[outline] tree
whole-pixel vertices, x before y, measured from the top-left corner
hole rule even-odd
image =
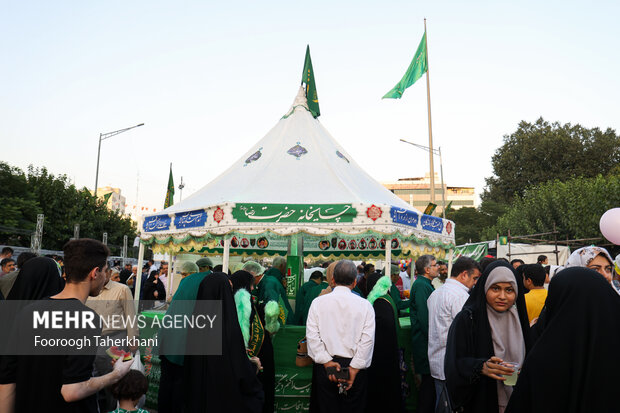
[[[522,197],[517,197],[513,203],[499,219],[496,224],[483,231],[483,235],[488,239],[494,238],[496,233],[507,234],[508,229],[515,235],[549,232],[555,224],[561,238],[573,239],[602,237],[599,227],[600,216],[608,210],[620,205],[620,175],[605,176],[600,175],[594,178],[573,178],[564,182],[556,180],[537,185],[526,190]]]
[[[12,167],[5,163],[0,162],[0,187],[2,190],[0,193],[0,225],[0,242],[11,245],[24,246],[30,246],[30,237],[29,233],[35,230],[37,218],[37,214],[41,213],[41,209],[33,194],[29,189],[26,176],[19,168]]]
[[[34,230],[36,225],[36,215],[42,212],[45,216],[43,235],[43,248],[58,250],[73,236],[74,224],[80,224],[80,236],[97,239],[101,239],[103,232],[108,232],[108,243],[114,254],[120,254],[120,247],[123,242],[123,236],[127,235],[132,241],[136,234],[136,224],[130,219],[108,209],[100,200],[96,200],[86,188],[77,189],[65,175],[55,176],[51,174],[44,168],[29,167],[26,175],[19,169],[0,162],[0,183],[3,189],[0,199],[4,204],[0,211],[0,242],[13,245],[30,246],[30,236],[19,233]],[[2,231],[2,227],[10,227]]]
[[[600,174],[604,176],[610,173],[617,173],[620,162],[620,138],[612,128],[602,131],[598,128],[588,129],[578,125],[550,123],[540,118],[533,124],[522,121],[514,133],[504,136],[504,143],[495,153],[492,159],[494,176],[486,179],[487,186],[482,196],[483,202],[492,201],[508,204],[516,197],[522,196],[527,188],[552,180],[564,181],[577,177],[595,177]]]

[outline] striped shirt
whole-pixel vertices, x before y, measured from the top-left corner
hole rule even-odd
[[[457,280],[448,278],[442,288],[435,290],[430,296],[427,302],[429,318],[428,356],[430,369],[432,377],[436,379],[445,380],[444,363],[448,332],[452,322],[456,316],[461,310],[464,304],[469,297],[468,288]]]

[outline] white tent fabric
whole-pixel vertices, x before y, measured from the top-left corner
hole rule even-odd
[[[334,139],[318,120],[314,118],[308,110],[303,90],[301,87],[289,116],[281,119],[272,130],[229,168],[214,180],[191,196],[165,210],[165,213],[191,210],[228,202],[287,204],[319,204],[352,203],[385,204],[411,209],[409,205],[396,196],[367,174]],[[301,146],[298,157],[286,152],[297,145]],[[261,153],[258,159],[248,162],[252,155]]]
[[[429,245],[447,248],[454,245],[454,222],[421,214],[368,175],[309,112],[303,88],[301,88],[291,108],[272,130],[220,176],[187,198],[157,214],[145,216],[141,238],[146,243],[156,241],[161,245],[177,246],[191,237],[195,239],[207,236],[221,237],[231,233],[253,235],[268,232],[282,236],[300,233],[321,236],[337,232],[344,234],[358,235],[368,231],[380,234],[401,234],[403,239],[428,241]]]

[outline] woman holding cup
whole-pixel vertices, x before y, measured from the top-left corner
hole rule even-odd
[[[519,368],[529,347],[529,325],[524,297],[525,292],[522,280],[507,262],[497,261],[488,266],[472,291],[462,310],[453,321],[448,336],[445,363],[446,382],[453,408],[464,412],[487,413],[503,413],[508,403]]]

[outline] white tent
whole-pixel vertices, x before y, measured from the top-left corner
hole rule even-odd
[[[394,249],[405,250],[406,243],[421,244],[444,250],[454,246],[454,224],[450,221],[419,213],[368,175],[334,139],[308,109],[303,89],[301,87],[292,107],[273,129],[227,170],[210,183],[189,197],[157,214],[145,217],[141,230],[141,242],[159,251],[174,253],[191,250],[206,253],[215,253],[224,246],[224,240],[231,240],[233,252],[266,253],[282,247],[280,239],[295,234],[304,234],[304,250],[310,252],[315,248],[324,255],[359,256],[383,250],[384,236],[394,237],[397,241],[390,244]],[[334,244],[332,234],[344,236],[342,243],[339,238]]]
[[[446,251],[454,246],[454,222],[437,217],[421,214],[369,176],[333,138],[309,110],[304,91],[301,87],[291,108],[268,134],[253,146],[225,172],[191,196],[157,214],[145,216],[140,229],[140,266],[145,244],[156,252],[173,253],[223,254],[223,265],[227,267],[229,254],[249,256],[284,255],[290,247],[289,240],[294,236],[296,244],[303,245],[303,255],[356,259],[368,257],[385,258],[389,262],[394,256],[414,258],[425,253],[435,254],[439,258],[445,257]]]

